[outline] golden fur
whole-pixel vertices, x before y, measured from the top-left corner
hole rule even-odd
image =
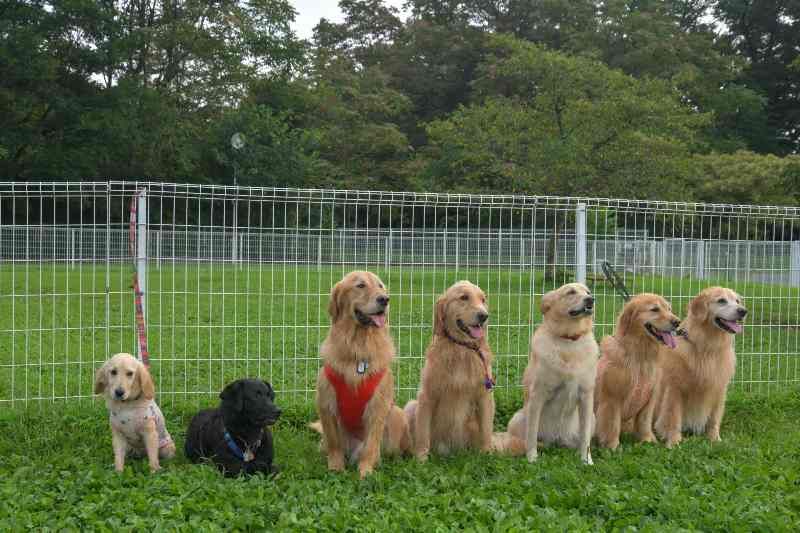
[[[742,305],[740,296],[730,289],[719,287],[712,287],[703,290],[690,301],[686,320],[682,326],[689,338],[679,338],[676,350],[660,349],[659,362],[662,374],[657,390],[656,420],[655,425],[656,433],[665,440],[669,448],[681,442],[683,430],[698,434],[704,432],[711,442],[720,440],[720,425],[723,417],[727,388],[735,372],[734,333],[742,330],[741,322],[748,312]]]
[[[357,463],[362,478],[372,472],[383,451],[390,454],[404,453],[411,448],[408,427],[403,410],[394,405],[394,382],[390,364],[396,352],[388,330],[388,294],[382,281],[371,272],[355,271],[348,274],[333,287],[328,310],[332,321],[331,328],[320,349],[323,362],[342,375],[349,386],[355,388],[367,377],[375,372],[386,371],[364,411],[365,436],[363,442],[349,433],[339,420],[335,390],[321,368],[317,382],[316,402],[320,420],[311,426],[323,434],[323,447],[327,453],[328,469],[338,471],[344,470],[346,456]],[[357,366],[367,364],[367,371],[359,375]],[[383,316],[380,326],[374,321]]]
[[[652,425],[655,402],[653,391],[658,378],[657,366],[659,346],[675,346],[674,333],[681,321],[673,314],[669,303],[659,295],[645,293],[634,296],[624,307],[618,318],[615,334],[604,338],[600,345],[601,358],[599,362],[595,393],[596,433],[600,446],[617,449],[621,431],[635,431],[640,442],[655,442]]]
[[[591,465],[590,443],[594,426],[593,401],[598,353],[598,346],[593,334],[593,299],[586,285],[572,282],[545,294],[541,303],[543,321],[532,336],[528,364],[523,377],[524,397],[523,408],[516,413],[509,422],[506,448],[515,452],[523,443],[529,461],[534,462],[538,456],[537,446],[540,439],[546,443],[559,444],[578,449],[582,461]]]
[[[440,454],[468,448],[484,451],[491,450],[493,424],[495,407],[493,393],[485,387],[485,380],[491,376],[492,353],[487,341],[487,321],[489,313],[484,292],[477,286],[467,281],[459,281],[446,290],[438,299],[434,307],[433,335],[426,352],[426,361],[421,373],[421,384],[417,399],[409,401],[405,408],[414,443],[414,453],[418,460],[426,460],[431,449]],[[485,357],[482,362],[477,349]]]
[[[126,353],[118,353],[108,360],[95,372],[94,393],[104,395],[110,413],[123,413],[144,409],[155,398],[155,387],[147,367],[136,358]],[[151,471],[156,471],[160,469],[159,459],[170,459],[176,454],[174,442],[159,448],[159,437],[155,421],[151,418],[142,423],[138,430],[148,458]],[[137,443],[130,442],[126,435],[111,426],[113,447],[115,459],[115,469],[121,472],[124,468],[125,458],[128,453],[137,450]],[[115,391],[123,392],[122,396],[116,396]]]

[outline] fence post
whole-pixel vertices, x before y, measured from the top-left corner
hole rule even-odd
[[[455,267],[456,271],[458,271],[460,267],[460,235],[456,234],[455,245]]]
[[[586,283],[587,241],[586,212],[586,204],[578,203],[576,210],[576,274],[575,272],[576,281],[580,283]]]
[[[650,259],[652,267],[651,266],[651,271],[654,275],[656,272],[657,266],[659,263],[659,259],[658,255],[659,249],[655,240],[650,241]]]
[[[705,279],[705,241],[699,239],[696,243],[696,253],[695,276],[698,279]]]
[[[800,287],[800,240],[791,241],[791,253],[790,268],[791,286]]]
[[[75,236],[76,230],[73,228],[70,229],[71,237],[71,244],[70,253],[71,263],[71,267],[74,271],[75,265],[75,242],[76,234]]]
[[[391,229],[386,237],[385,242],[385,252],[384,257],[385,255],[384,264],[385,262],[384,268],[388,271],[391,260],[391,245],[392,241],[391,236]]]
[[[147,286],[147,201],[146,190],[142,189],[137,195],[137,228],[136,232],[137,254],[136,266],[142,305],[142,313],[146,332],[147,316],[147,307],[146,302]],[[142,354],[138,353],[141,361]],[[141,351],[140,346],[137,350]]]

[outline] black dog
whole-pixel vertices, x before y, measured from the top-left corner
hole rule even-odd
[[[273,465],[273,445],[271,432],[266,426],[274,424],[282,412],[273,402],[275,395],[270,383],[255,379],[241,379],[227,385],[220,395],[220,408],[203,410],[196,414],[191,421],[186,435],[185,454],[194,463],[207,459],[212,460],[226,477],[261,472],[268,475],[277,472],[277,468]]]

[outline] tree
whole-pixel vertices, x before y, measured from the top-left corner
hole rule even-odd
[[[732,47],[748,62],[741,77],[741,83],[767,98],[768,130],[758,143],[751,145],[755,151],[780,154],[795,153],[800,149],[800,70],[794,67],[800,56],[800,2],[780,0],[720,0],[716,6],[716,15],[724,25]]]
[[[409,4],[414,16],[446,26],[472,26],[483,32],[506,33],[531,42],[544,45],[552,49],[570,49],[576,37],[594,31],[596,24],[595,14],[597,7],[595,1],[587,0],[410,0]]]
[[[766,131],[766,121],[764,117],[764,98],[738,81],[745,63],[737,57],[726,41],[718,39],[709,16],[712,3],[708,0],[648,0],[632,2],[628,0],[611,0],[600,4],[598,12],[598,24],[596,29],[576,40],[574,51],[596,57],[612,68],[618,68],[638,78],[648,77],[667,81],[677,88],[685,102],[699,111],[714,115],[703,134],[697,138],[697,149],[703,151],[717,150],[727,152],[759,144]]]
[[[445,119],[432,122],[428,129],[432,147],[427,154],[430,162],[427,170],[428,186],[434,189],[579,196],[618,196],[638,198],[678,199],[684,194],[692,144],[696,131],[707,123],[708,117],[685,106],[676,92],[665,83],[655,80],[638,80],[591,60],[554,52],[509,36],[495,36],[492,40],[492,53],[480,68],[481,75],[476,84],[476,102],[458,110]],[[540,220],[553,230],[548,249],[547,276],[551,281],[559,278],[555,259],[556,241],[566,219],[555,212]]]
[[[719,154],[697,155],[695,159],[697,164],[694,178],[696,194],[698,200],[717,203],[768,205],[800,205],[800,156],[795,155],[780,157],[770,154],[763,155],[747,151],[739,151],[732,154]]]
[[[165,177],[184,180],[210,179],[205,168],[214,122],[247,94],[249,85],[259,77],[285,78],[303,62],[304,50],[289,28],[294,12],[287,0],[227,0],[211,3],[194,0],[137,0],[56,2],[41,0],[15,0],[1,5],[0,66],[4,74],[0,83],[0,143],[12,156],[0,162],[2,176],[17,178],[48,177],[84,178],[113,176],[119,178]]]
[[[709,117],[682,104],[680,97],[668,84],[655,80],[638,80],[588,59],[569,56],[506,36],[495,36],[492,45],[493,52],[481,66],[475,102],[458,110],[446,119],[434,121],[427,128],[433,144],[427,154],[429,184],[435,188],[546,194],[679,198],[684,188],[690,147],[699,128],[708,123]]]

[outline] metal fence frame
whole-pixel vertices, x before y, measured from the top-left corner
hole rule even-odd
[[[688,299],[703,287],[721,282],[743,293],[752,307],[752,323],[737,341],[739,364],[733,386],[753,392],[800,384],[800,211],[796,208],[583,198],[288,189],[110,181],[106,182],[0,183],[0,280],[0,405],[91,398],[92,372],[114,351],[137,352],[130,275],[137,269],[143,287],[153,363],[160,395],[175,399],[214,396],[227,379],[246,374],[269,378],[287,401],[310,402],[318,365],[317,346],[327,329],[325,309],[329,287],[351,268],[380,271],[403,312],[391,322],[398,350],[395,372],[399,397],[414,394],[429,334],[432,300],[452,282],[465,277],[483,286],[500,311],[490,325],[500,389],[516,392],[527,357],[528,334],[538,321],[538,299],[550,285],[575,279],[588,282],[603,301],[597,334],[609,333],[621,302],[600,277],[600,261],[609,261],[632,287],[649,287],[664,294],[682,312]],[[135,256],[130,251],[129,205],[139,193]]]

